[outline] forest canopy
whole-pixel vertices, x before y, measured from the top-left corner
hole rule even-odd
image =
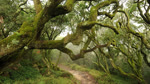
[[[143,80],[141,68],[144,62],[150,68],[150,1],[148,0],[2,0],[0,3],[0,72],[8,66],[22,59],[27,52],[34,49],[56,49],[68,55],[72,60],[76,60],[84,57],[86,53],[91,52],[95,52],[96,55],[101,55],[105,58],[109,60],[112,66],[124,75],[135,78],[139,81],[143,83]],[[133,71],[133,73],[127,73],[118,66],[115,61],[119,56],[125,59],[129,64]],[[73,49],[66,47],[70,42],[74,45],[83,45],[78,54],[73,53]],[[65,32],[69,33],[61,39],[55,39]],[[105,72],[110,73],[106,66]],[[31,1],[35,4],[30,4]]]

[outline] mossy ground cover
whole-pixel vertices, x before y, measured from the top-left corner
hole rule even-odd
[[[78,64],[66,64],[66,65],[75,70],[78,70],[87,72],[94,77],[98,84],[137,84],[137,81],[133,79],[120,75],[113,75],[113,74],[110,76],[108,76],[105,72],[96,70],[94,69],[85,68],[85,67],[77,65]]]
[[[77,82],[77,81],[70,73],[60,70],[53,70],[49,71],[52,72],[48,75],[44,73],[46,73],[46,67],[40,70],[30,65],[32,64],[28,61],[25,62],[27,63],[22,62],[24,63],[17,64],[14,66],[9,67],[5,72],[4,70],[4,73],[0,75],[0,84],[79,84],[79,82]]]
[[[73,78],[57,77],[48,76],[50,77],[42,77],[44,76],[41,77],[33,80],[21,81],[17,81],[13,84],[76,84],[75,79]]]
[[[0,76],[0,84],[79,84],[75,81],[77,81],[72,75],[66,72],[62,71],[54,71],[50,74],[52,75],[43,76],[37,71],[33,68],[29,67],[28,68],[26,67],[23,68],[30,69],[25,71],[23,70],[22,69],[18,71],[15,70],[14,72],[12,69],[11,74],[12,75],[8,77],[4,76]],[[25,72],[22,72],[23,71]]]

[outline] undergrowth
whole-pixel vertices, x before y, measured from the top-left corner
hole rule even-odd
[[[15,66],[10,67],[7,69],[1,74],[0,75],[0,84],[79,84],[75,78],[69,73],[64,71],[58,70],[50,70],[51,73],[49,75],[45,74],[47,72],[46,67],[45,67],[38,69],[32,66],[32,64],[28,61],[27,60],[25,61],[20,63],[15,65]]]
[[[98,84],[137,84],[137,81],[133,79],[123,76],[118,75],[114,75],[108,76],[105,72],[96,70],[94,69],[85,68],[85,67],[77,65],[78,64],[67,64],[67,66],[68,66],[74,70],[78,70],[87,72],[95,78]]]

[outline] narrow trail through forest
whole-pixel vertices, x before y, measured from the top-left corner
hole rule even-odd
[[[81,82],[81,84],[97,84],[95,80],[89,73],[76,70],[72,70],[72,69],[64,65],[58,65],[58,67],[65,71],[66,71],[72,74],[75,78]]]

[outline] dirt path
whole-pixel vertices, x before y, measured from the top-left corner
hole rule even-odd
[[[66,71],[72,74],[75,78],[81,82],[81,84],[97,84],[95,80],[91,75],[86,72],[76,71],[78,70],[73,70],[66,66],[62,65],[58,65],[58,67],[62,68],[61,69]]]

